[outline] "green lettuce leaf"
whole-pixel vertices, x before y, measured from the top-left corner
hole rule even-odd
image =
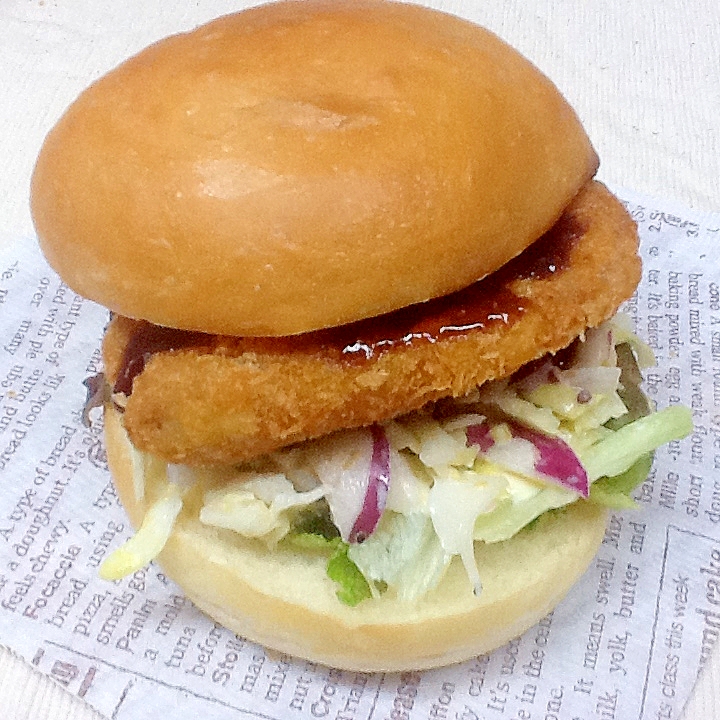
[[[624,474],[642,457],[668,442],[683,438],[693,431],[692,414],[687,407],[676,405],[638,419],[620,428],[582,453],[581,460],[592,482],[602,477],[612,477]]]
[[[310,532],[302,532],[289,535],[285,542],[296,548],[306,551],[325,553],[330,555],[327,563],[326,570],[327,576],[337,584],[336,594],[339,600],[345,604],[353,607],[372,596],[371,590],[368,582],[357,566],[348,556],[349,545],[338,536],[328,538],[321,534]]]
[[[589,501],[613,509],[636,509],[637,503],[631,496],[632,491],[646,479],[651,469],[653,460],[653,453],[649,453],[639,458],[626,472],[619,475],[601,478],[591,485]]]
[[[372,596],[369,584],[357,566],[348,556],[349,545],[344,542],[339,542],[328,562],[327,569],[327,576],[339,586],[336,592],[338,599],[347,605],[353,607]]]

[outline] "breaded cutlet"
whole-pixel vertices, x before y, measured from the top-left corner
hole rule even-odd
[[[171,462],[194,465],[240,463],[285,446],[341,429],[366,425],[396,417],[443,398],[462,396],[489,380],[507,377],[526,363],[566,347],[587,328],[602,324],[633,293],[641,273],[636,228],[619,201],[595,180],[581,191],[552,231],[501,270],[454,296],[404,309],[395,314],[341,328],[285,338],[244,338],[166,331],[166,346],[177,348],[149,353],[140,372],[132,379],[122,421],[135,447]],[[153,333],[150,324],[116,315],[111,322],[104,341],[105,372],[111,386],[117,386],[128,365],[128,346]],[[452,301],[474,304],[482,319],[475,328],[456,332],[447,320]],[[426,333],[432,326],[439,311],[444,331]],[[460,315],[457,325],[473,324],[471,315]],[[384,334],[395,339],[383,345]]]

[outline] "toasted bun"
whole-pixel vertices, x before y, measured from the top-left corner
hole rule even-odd
[[[94,84],[77,100],[47,137],[32,180],[32,210],[43,251],[64,280],[75,290],[123,315],[169,326],[232,335],[287,335],[357,320],[448,293],[495,271],[548,229],[597,168],[597,158],[577,118],[555,87],[530,63],[488,31],[450,15],[414,5],[368,0],[308,0],[275,3],[227,16],[198,29],[156,43]]]
[[[549,513],[510,541],[489,545],[476,543],[476,555],[484,587],[481,597],[474,597],[461,564],[452,564],[440,586],[414,605],[385,597],[349,607],[338,602],[333,584],[325,575],[325,557],[302,556],[286,551],[269,552],[260,544],[243,541],[237,534],[205,527],[197,519],[197,506],[184,509],[171,537],[158,559],[164,570],[202,611],[242,636],[276,650],[332,666],[361,671],[388,671],[422,669],[457,662],[499,647],[537,622],[561,600],[591,562],[603,537],[606,513],[601,508],[579,501],[562,511]],[[140,526],[147,506],[134,500],[130,447],[117,410],[106,407],[105,424],[108,459],[120,497],[135,527]],[[164,466],[149,464],[146,476],[146,497],[152,502],[164,480]]]

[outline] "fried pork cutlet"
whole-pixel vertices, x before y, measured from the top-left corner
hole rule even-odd
[[[365,425],[395,417],[443,398],[462,396],[488,380],[506,377],[528,362],[568,346],[581,332],[606,320],[633,293],[641,274],[636,229],[621,205],[600,183],[591,182],[582,190],[553,229],[502,270],[456,294],[343,327],[283,338],[239,338],[171,330],[119,316],[112,320],[104,342],[106,376],[124,405],[124,425],[134,445],[169,461],[194,465],[242,462],[287,445],[340,429]]]

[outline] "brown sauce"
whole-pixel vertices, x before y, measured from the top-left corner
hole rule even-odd
[[[399,347],[407,347],[425,343],[434,343],[441,340],[486,330],[499,325],[511,325],[523,314],[526,302],[504,287],[488,280],[477,282],[459,292],[374,318],[316,333],[323,348],[339,355],[343,360],[351,362],[362,362]]]
[[[122,363],[116,380],[113,387],[113,392],[122,393],[129,396],[132,391],[133,380],[143,371],[146,364],[151,357],[157,353],[208,345],[208,335],[198,332],[185,331],[163,327],[142,321],[135,324],[132,334],[124,350]]]
[[[569,266],[571,259],[571,254],[576,244],[588,230],[587,225],[574,215],[568,213],[562,216],[552,228],[504,268],[518,277],[524,279],[546,279],[561,272]]]
[[[232,338],[160,327],[144,322],[139,323],[125,350],[120,373],[114,387],[115,391],[130,395],[133,379],[143,370],[148,359],[155,353],[196,347],[211,352],[216,348],[225,347],[243,351],[322,354],[342,362],[361,363],[393,350],[489,330],[500,325],[511,326],[524,314],[529,302],[511,291],[512,283],[519,279],[543,280],[563,271],[569,263],[573,248],[586,229],[573,215],[565,215],[550,231],[496,273],[455,293],[411,306],[377,317],[341,326],[290,337],[266,338]]]

